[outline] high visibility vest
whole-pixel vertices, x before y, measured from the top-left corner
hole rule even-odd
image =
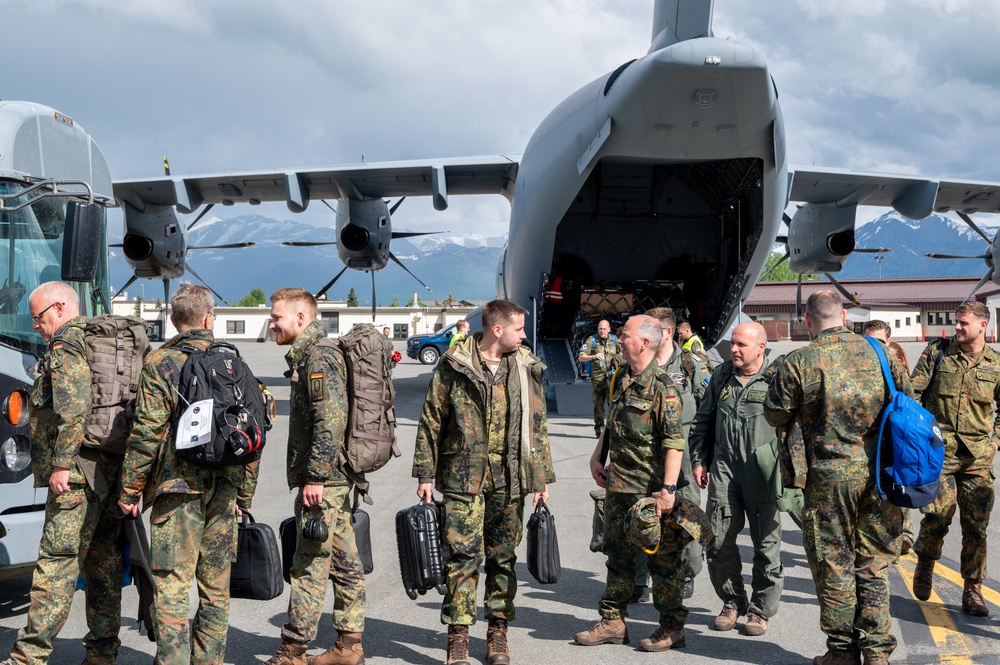
[[[545,301],[553,303],[561,303],[563,299],[561,288],[561,276],[556,276],[550,279],[543,293],[543,297]]]

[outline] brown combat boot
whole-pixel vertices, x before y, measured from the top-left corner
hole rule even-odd
[[[813,665],[862,665],[861,657],[857,654],[851,652],[841,651],[829,651],[822,656],[818,656],[813,659]]]
[[[983,617],[989,616],[989,610],[982,594],[982,584],[980,580],[965,580],[964,589],[962,599],[962,610],[972,616]]]
[[[339,632],[338,638],[334,646],[319,656],[308,657],[308,665],[362,665],[365,661],[362,644],[362,632]]]
[[[933,572],[936,561],[935,560],[918,556],[918,560],[914,573],[912,586],[912,590],[916,598],[922,601],[928,601],[932,588],[932,584]]]
[[[509,665],[511,661],[507,640],[507,633],[508,623],[506,618],[494,617],[489,619],[489,624],[486,641],[487,647],[487,657],[488,665]]]
[[[450,625],[448,631],[446,665],[470,665],[468,652],[469,640],[468,626],[460,625]]]
[[[750,613],[748,619],[745,624],[743,630],[744,636],[758,637],[766,634],[768,625],[768,620],[759,614],[754,613]]]
[[[673,630],[660,625],[657,629],[650,637],[640,640],[639,644],[639,648],[645,651],[652,652],[663,651],[676,648],[682,648],[686,646],[684,629]]]
[[[604,644],[628,644],[630,640],[625,622],[621,619],[612,619],[602,618],[599,622],[587,630],[575,634],[575,640],[579,645],[592,646]]]
[[[265,665],[308,665],[306,654],[307,644],[299,643],[283,639],[277,653],[268,660]]]
[[[728,631],[733,629],[736,625],[739,614],[738,610],[734,607],[724,606],[721,612],[715,619],[712,628],[717,631]]]

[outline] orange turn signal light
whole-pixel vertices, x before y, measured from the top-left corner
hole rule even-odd
[[[8,397],[6,401],[5,415],[9,423],[14,426],[18,426],[20,424],[24,414],[24,410],[23,393],[18,390],[14,390]]]

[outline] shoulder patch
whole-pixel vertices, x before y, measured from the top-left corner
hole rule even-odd
[[[324,400],[326,396],[325,380],[325,376],[323,372],[311,372],[309,376],[309,397],[312,402],[318,402]]]

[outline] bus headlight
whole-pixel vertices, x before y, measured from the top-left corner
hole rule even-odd
[[[0,448],[0,463],[10,471],[18,472],[26,468],[31,462],[30,447],[30,443],[27,437],[20,435],[16,435],[7,439]]]

